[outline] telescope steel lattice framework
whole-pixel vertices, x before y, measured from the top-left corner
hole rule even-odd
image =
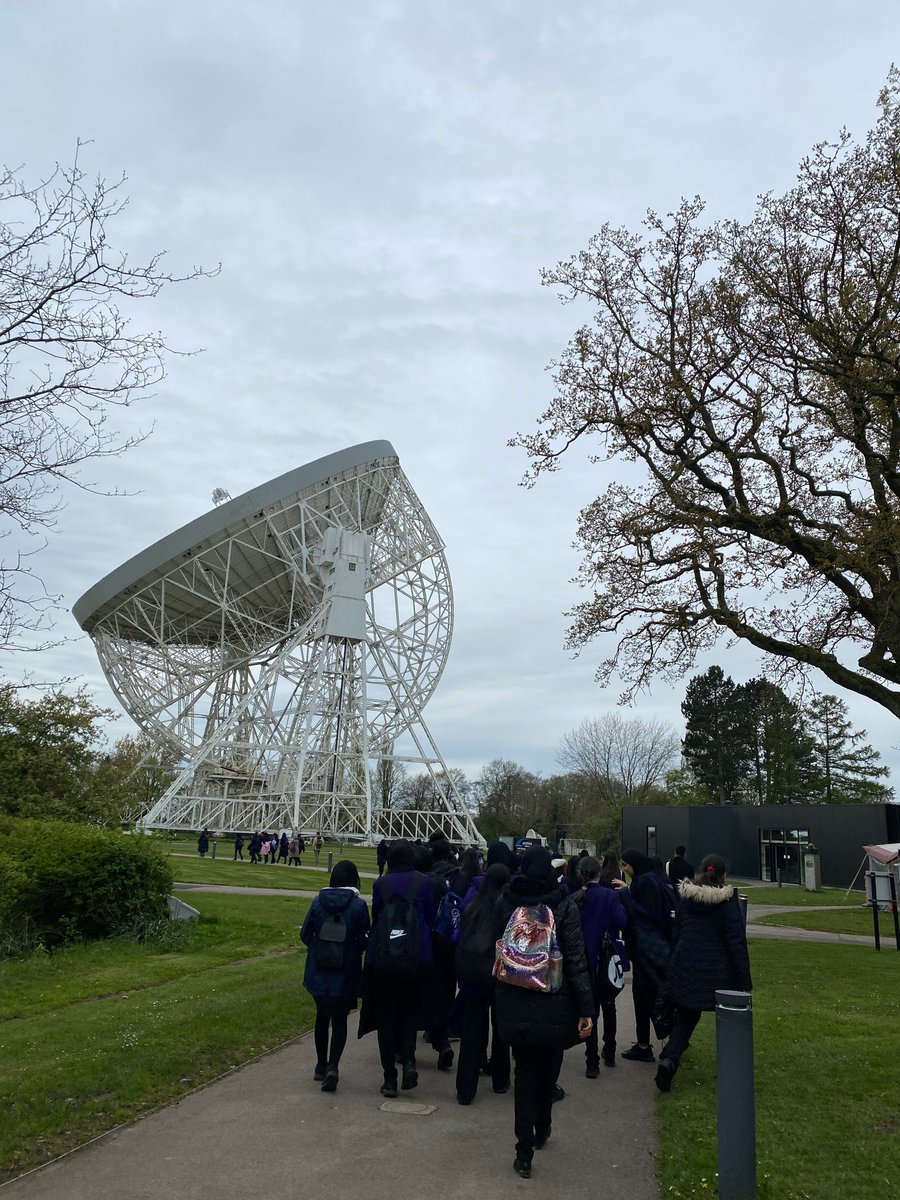
[[[344,839],[425,838],[439,826],[460,843],[482,841],[421,715],[446,665],[452,632],[452,589],[442,541],[400,467],[391,443],[375,440],[326,456],[222,504],[131,559],[91,588],[74,606],[74,615],[93,640],[104,672],[123,705],[144,731],[180,763],[175,780],[140,821],[145,828],[318,832]],[[430,776],[434,809],[403,809],[374,804],[370,764],[393,761],[422,765]],[[398,739],[410,752],[394,754]]]

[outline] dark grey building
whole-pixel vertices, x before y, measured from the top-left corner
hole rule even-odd
[[[859,871],[864,857],[863,845],[900,842],[900,804],[867,804],[863,805],[693,806],[626,806],[622,813],[622,849],[633,847],[651,856],[659,855],[665,862],[679,843],[687,846],[687,858],[697,869],[706,853],[723,854],[735,876],[775,882],[780,868],[783,883],[802,883],[802,855],[812,842],[820,853],[822,882],[824,886],[849,887]],[[855,881],[860,890],[864,883],[861,874]]]

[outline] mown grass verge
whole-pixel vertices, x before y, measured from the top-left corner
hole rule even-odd
[[[0,1114],[0,1182],[186,1092],[312,1027],[315,1006],[302,986],[303,954],[296,931],[309,902],[294,898],[202,895],[196,901],[204,916],[188,943],[174,953],[160,953],[159,947],[112,941],[71,948],[57,955],[4,964],[0,969]]]
[[[887,1061],[900,1019],[896,958],[859,946],[750,940],[754,987],[754,1022],[759,1200],[881,1200],[900,1176],[900,1096]],[[658,1097],[661,1192],[663,1198],[716,1197],[716,1104],[715,1017],[708,1013],[701,1021],[671,1093]]]
[[[225,862],[182,857],[178,854],[171,854],[168,859],[176,882],[210,884],[227,886],[316,891],[328,885],[329,877],[327,870],[302,867]],[[371,891],[373,880],[363,877],[361,881],[363,892]]]
[[[851,905],[861,903],[864,899],[862,891],[851,891],[848,896],[847,889],[825,888],[818,892],[810,892],[804,888],[795,886],[775,887],[738,884],[737,889],[741,894],[745,894],[751,904],[795,906]]]
[[[872,938],[874,945],[873,920],[871,908],[860,908],[855,910],[834,910],[804,911],[774,914],[758,918],[755,923],[782,926],[837,933],[862,935]],[[882,942],[886,939],[893,943],[894,934],[893,917],[888,913],[879,913],[879,925]]]

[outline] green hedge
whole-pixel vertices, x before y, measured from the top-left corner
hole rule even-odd
[[[0,923],[8,932],[27,927],[47,948],[82,939],[106,938],[137,919],[165,918],[173,876],[167,857],[149,837],[66,822],[0,818]]]

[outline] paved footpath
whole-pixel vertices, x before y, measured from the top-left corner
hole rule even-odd
[[[312,1079],[316,1052],[310,1034],[167,1107],[1,1187],[2,1200],[295,1200],[335,1200],[339,1197],[408,1200],[458,1200],[461,1195],[495,1196],[513,1191],[534,1200],[587,1195],[599,1188],[605,1200],[658,1200],[654,1066],[621,1061],[594,1081],[585,1078],[583,1049],[568,1051],[560,1080],[568,1095],[553,1108],[553,1133],[545,1149],[536,1154],[533,1177],[527,1182],[514,1175],[513,1095],[493,1095],[489,1079],[482,1077],[476,1102],[464,1108],[455,1101],[455,1072],[437,1072],[434,1052],[420,1041],[418,1089],[387,1102],[378,1094],[381,1077],[375,1034],[357,1041],[353,1023],[336,1094],[324,1094]],[[631,991],[627,985],[618,1003],[620,1049],[634,1041]]]
[[[0,1200],[260,1200],[332,1200],[343,1195],[412,1200],[459,1200],[460,1193],[493,1195],[511,1187],[534,1200],[583,1195],[600,1187],[605,1200],[658,1200],[654,1066],[623,1061],[596,1080],[586,1080],[581,1048],[568,1051],[560,1080],[568,1096],[554,1107],[553,1135],[544,1150],[536,1154],[532,1180],[519,1180],[512,1171],[514,1152],[512,1093],[496,1097],[483,1077],[473,1106],[456,1105],[454,1074],[437,1072],[433,1050],[420,1046],[420,1087],[388,1102],[377,1093],[381,1078],[375,1035],[357,1041],[353,1025],[336,1094],[323,1094],[312,1078],[315,1056],[311,1034],[164,1108],[0,1187]],[[751,905],[748,936],[872,944],[871,938],[752,924],[754,917],[779,907]],[[629,982],[618,1003],[620,1049],[630,1045],[635,1035]],[[176,885],[178,891],[203,890],[315,895],[283,889],[232,888],[220,885]]]

